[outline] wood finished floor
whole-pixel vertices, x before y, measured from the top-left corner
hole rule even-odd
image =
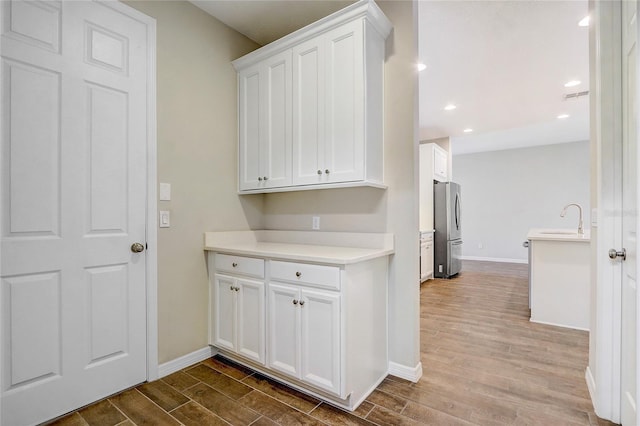
[[[81,425],[265,425],[418,425],[605,425],[610,423],[597,418],[593,411],[584,378],[588,349],[588,333],[529,323],[526,265],[465,262],[460,276],[451,280],[431,280],[421,285],[421,357],[424,375],[417,384],[389,376],[354,413],[344,412],[217,357],[192,366],[157,381],[141,385],[73,413],[49,424],[58,426]]]

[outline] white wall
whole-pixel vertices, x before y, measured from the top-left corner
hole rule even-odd
[[[590,146],[588,141],[459,155],[453,157],[453,181],[462,185],[463,219],[463,256],[496,259],[527,260],[527,250],[521,246],[530,228],[578,228],[578,210],[572,206],[564,219],[559,216],[563,207],[572,201],[583,205],[585,229],[590,228]]]

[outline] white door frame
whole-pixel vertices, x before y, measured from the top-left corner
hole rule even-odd
[[[157,187],[157,132],[156,97],[156,20],[130,7],[118,2],[118,5],[126,7],[129,11],[130,15],[147,24],[148,47],[147,54],[147,112],[148,116],[147,127],[147,239],[146,287],[147,291],[147,380],[152,381],[158,379],[159,366],[158,361],[158,301],[157,292],[158,274],[157,259],[158,247],[157,232],[158,228]]]
[[[586,378],[596,414],[600,417],[619,423],[621,404],[621,297],[622,269],[620,261],[610,261],[607,251],[611,248],[621,249],[622,245],[622,66],[621,0],[607,1],[589,0],[589,8],[593,23],[590,30],[591,120],[592,153],[596,159],[592,182],[596,185],[597,225],[592,231],[592,305],[589,366],[586,371]]]
[[[147,334],[147,380],[152,381],[158,378],[158,342],[157,281],[158,277],[157,269],[157,143],[156,90],[156,20],[116,0],[106,0],[101,3],[142,23],[147,27],[147,139],[146,144],[147,152],[146,239],[147,248],[146,253],[146,284]],[[4,302],[0,293],[0,311]],[[0,420],[2,417],[2,404],[0,400]],[[2,365],[2,351],[0,351],[0,365]],[[2,369],[0,369],[0,383],[2,380]],[[0,208],[0,220],[2,220],[2,212]],[[3,130],[0,126],[0,135]]]
[[[157,379],[159,375],[158,354],[158,340],[157,283],[158,279],[157,264],[158,245],[157,240],[158,219],[157,206],[157,128],[156,105],[156,20],[149,16],[117,0],[107,0],[107,4],[112,8],[146,25],[147,31],[147,150],[147,186],[146,261],[146,279],[147,337],[147,381],[152,381]]]

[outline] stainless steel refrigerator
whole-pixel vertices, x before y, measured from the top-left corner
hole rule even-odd
[[[434,225],[435,230],[434,237],[434,276],[438,278],[449,278],[460,272],[461,268],[462,244],[461,221],[461,186],[453,182],[434,182]]]

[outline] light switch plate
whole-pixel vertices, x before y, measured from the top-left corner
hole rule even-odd
[[[162,228],[169,228],[170,226],[170,211],[160,211],[159,214],[159,227]]]
[[[170,201],[171,199],[171,184],[169,183],[160,183],[159,192],[159,197],[160,201]]]

